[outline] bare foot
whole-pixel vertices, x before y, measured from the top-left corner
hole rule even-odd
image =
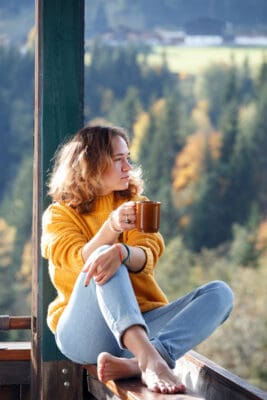
[[[164,360],[152,364],[152,366],[147,365],[145,369],[142,371],[141,375],[143,383],[145,384],[150,391],[164,393],[162,394],[186,393],[186,387],[181,382],[177,376],[172,371]]]
[[[97,365],[97,371],[99,380],[104,383],[110,380],[124,379],[141,375],[142,381],[150,391],[157,392],[165,394],[184,393],[186,392],[186,388],[179,379],[168,366],[164,360],[153,362],[150,368],[150,364],[141,370],[135,357],[130,359],[116,357],[108,353],[104,352],[98,356]]]
[[[134,358],[129,359],[116,357],[108,353],[104,352],[98,356],[97,363],[97,371],[99,380],[104,383],[109,380],[124,379],[136,376],[140,376],[141,372],[136,359]]]

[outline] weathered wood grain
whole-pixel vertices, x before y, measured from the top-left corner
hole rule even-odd
[[[99,400],[106,399],[141,400],[175,400],[197,399],[210,400],[267,400],[267,393],[258,388],[254,387],[244,380],[219,366],[198,353],[191,351],[177,361],[175,372],[187,388],[187,394],[166,395],[151,392],[137,379],[132,379],[115,381],[108,381],[105,385],[98,381],[96,371],[96,367],[92,365],[86,367],[88,374],[88,390]]]

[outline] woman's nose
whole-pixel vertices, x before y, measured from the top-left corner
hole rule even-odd
[[[123,164],[122,166],[123,170],[131,170],[132,168],[132,167],[129,160],[124,160]]]

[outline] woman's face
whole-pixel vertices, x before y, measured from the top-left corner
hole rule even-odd
[[[131,170],[131,166],[129,161],[129,157],[130,153],[127,145],[123,138],[119,136],[115,136],[111,139],[112,141],[112,164],[105,173],[101,176],[101,184],[102,188],[101,195],[105,195],[110,193],[114,191],[119,191],[128,189],[129,181],[129,171]]]

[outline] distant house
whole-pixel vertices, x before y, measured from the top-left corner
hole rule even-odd
[[[188,35],[185,37],[184,44],[186,46],[218,46],[222,45],[224,41],[222,36],[214,35]]]
[[[156,29],[155,32],[157,35],[161,44],[164,45],[178,45],[184,42],[185,38],[185,32],[181,31],[173,31],[162,29]]]
[[[235,45],[240,46],[267,46],[267,36],[247,35],[243,35],[241,36],[237,36],[233,41]]]

